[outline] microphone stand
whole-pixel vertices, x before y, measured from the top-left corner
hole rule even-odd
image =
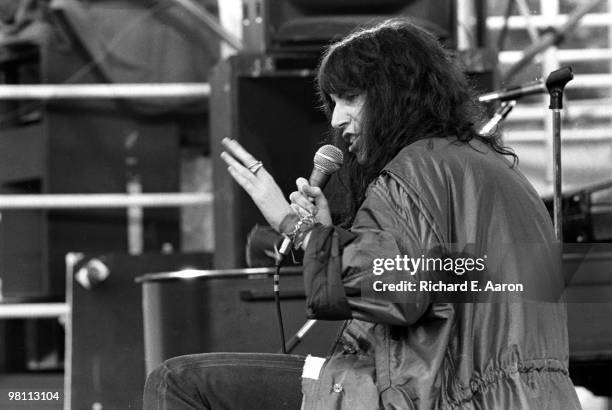
[[[507,116],[512,110],[516,104],[516,100],[511,100],[509,101],[504,101],[496,111],[492,117],[485,125],[481,127],[478,134],[482,137],[488,137],[492,134],[495,129]]]
[[[553,163],[554,173],[553,177],[554,189],[554,197],[553,201],[554,207],[554,225],[556,238],[559,242],[563,243],[562,202],[562,183],[561,160],[561,127],[562,129],[561,116],[563,93],[564,89],[567,83],[573,79],[573,75],[571,67],[564,67],[551,73],[546,80],[546,86],[550,94],[550,104],[548,108],[552,110],[553,120]]]

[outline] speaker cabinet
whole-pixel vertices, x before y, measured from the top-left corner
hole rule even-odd
[[[213,165],[215,228],[215,268],[228,268],[245,267],[245,246],[247,234],[256,223],[265,224],[265,220],[246,193],[233,181],[219,155],[222,150],[221,139],[225,137],[236,139],[264,165],[287,195],[295,189],[295,180],[301,176],[308,176],[312,169],[312,158],[318,147],[325,141],[329,123],[322,111],[317,108],[319,104],[314,91],[313,70],[278,69],[285,62],[296,62],[293,58],[274,57],[263,55],[242,55],[233,57],[217,66],[212,78],[211,115],[211,145],[213,156]]]
[[[129,108],[124,101],[105,99],[56,99],[45,103],[31,102],[18,107],[0,105],[0,113],[5,117],[17,117],[13,122],[1,121],[2,137],[0,144],[0,194],[67,194],[126,193],[131,186],[146,192],[179,192],[179,168],[181,141],[181,118],[170,114],[146,115]],[[14,300],[61,299],[64,293],[64,255],[69,251],[95,252],[128,251],[127,217],[126,209],[105,209],[49,210],[3,210],[0,222],[0,274],[3,296]],[[59,84],[104,82],[93,60],[79,48],[75,37],[70,44],[59,43],[55,37],[30,52],[37,57],[34,62],[28,60],[26,68],[34,64],[41,76],[33,80],[25,77],[22,81]],[[170,244],[175,250],[180,247],[179,208],[157,208],[143,210],[141,248],[145,251],[155,252]],[[10,70],[17,71],[27,63],[16,57]]]
[[[612,385],[606,381],[612,370],[612,329],[609,324],[612,313],[612,279],[609,274],[612,269],[612,243],[587,243],[579,244],[566,242],[564,246],[563,265],[564,275],[569,281],[564,297],[567,307],[570,365],[570,375],[575,385],[587,387],[594,395],[612,397]]]
[[[67,300],[70,310],[66,326],[65,409],[86,409],[103,408],[109,410],[142,409],[142,395],[146,375],[145,368],[142,299],[141,285],[135,282],[135,278],[146,273],[187,268],[208,268],[211,263],[211,255],[203,253],[181,254],[146,254],[135,256],[117,253],[101,254],[71,254],[66,265]],[[83,276],[95,277],[95,269],[99,274],[101,263],[108,269],[108,277],[89,289],[83,287]],[[185,310],[184,315],[189,317],[189,312]]]
[[[451,47],[455,45],[456,9],[455,2],[451,0],[383,0],[372,1],[352,0],[243,0],[243,35],[246,50],[253,52],[266,53],[285,51],[319,50],[332,40],[341,38],[359,26],[397,16],[409,16],[418,24],[434,33]]]

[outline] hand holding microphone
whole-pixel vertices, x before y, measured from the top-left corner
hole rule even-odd
[[[313,186],[304,178],[298,178],[296,181],[297,191],[292,192],[289,197],[292,209],[301,217],[303,217],[309,214],[314,216],[316,222],[329,227],[332,223],[331,214],[327,200],[321,189],[317,186]]]
[[[333,173],[337,172],[341,167],[343,163],[343,155],[340,149],[332,145],[323,145],[316,153],[313,160],[314,166],[311,174],[309,180],[300,177],[296,181],[297,191],[292,192],[289,197],[291,201],[291,207],[301,217],[311,214],[315,216],[316,221],[326,226],[330,226],[332,222],[328,203],[322,191]]]
[[[270,225],[274,230],[283,233],[280,240],[274,245],[276,272],[274,276],[274,293],[280,329],[282,352],[286,354],[286,347],[281,312],[279,290],[280,269],[286,256],[290,253],[292,245],[304,247],[316,222],[331,224],[331,219],[327,202],[321,190],[329,179],[330,175],[341,167],[343,160],[342,152],[337,148],[331,145],[327,145],[320,148],[315,155],[314,162],[314,168],[308,182],[302,178],[298,180],[298,192],[292,194],[295,201],[291,206],[285,199],[280,188],[269,173],[263,167],[261,161],[257,160],[236,141],[225,138],[221,141],[227,152],[221,153],[221,158],[227,163],[229,172],[236,182],[242,186],[251,197]],[[311,211],[315,212],[314,206],[318,208],[319,216],[314,220]],[[301,211],[302,205],[306,206],[305,211]],[[315,202],[311,204],[310,198]],[[255,239],[252,235],[250,239]]]

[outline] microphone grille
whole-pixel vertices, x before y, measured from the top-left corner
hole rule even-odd
[[[314,162],[314,167],[326,175],[330,175],[334,173],[339,170],[343,163],[343,154],[341,150],[335,146],[329,144],[323,146],[319,148],[315,154],[313,162]]]

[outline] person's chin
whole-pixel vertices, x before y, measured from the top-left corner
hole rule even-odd
[[[364,165],[366,162],[366,156],[363,147],[360,146],[358,141],[357,143],[354,143],[349,146],[348,151],[350,154],[354,155],[356,160],[359,165]]]
[[[359,153],[355,154],[356,160],[359,165],[365,165],[367,161],[365,160],[367,159],[365,153],[361,152],[357,152]]]

